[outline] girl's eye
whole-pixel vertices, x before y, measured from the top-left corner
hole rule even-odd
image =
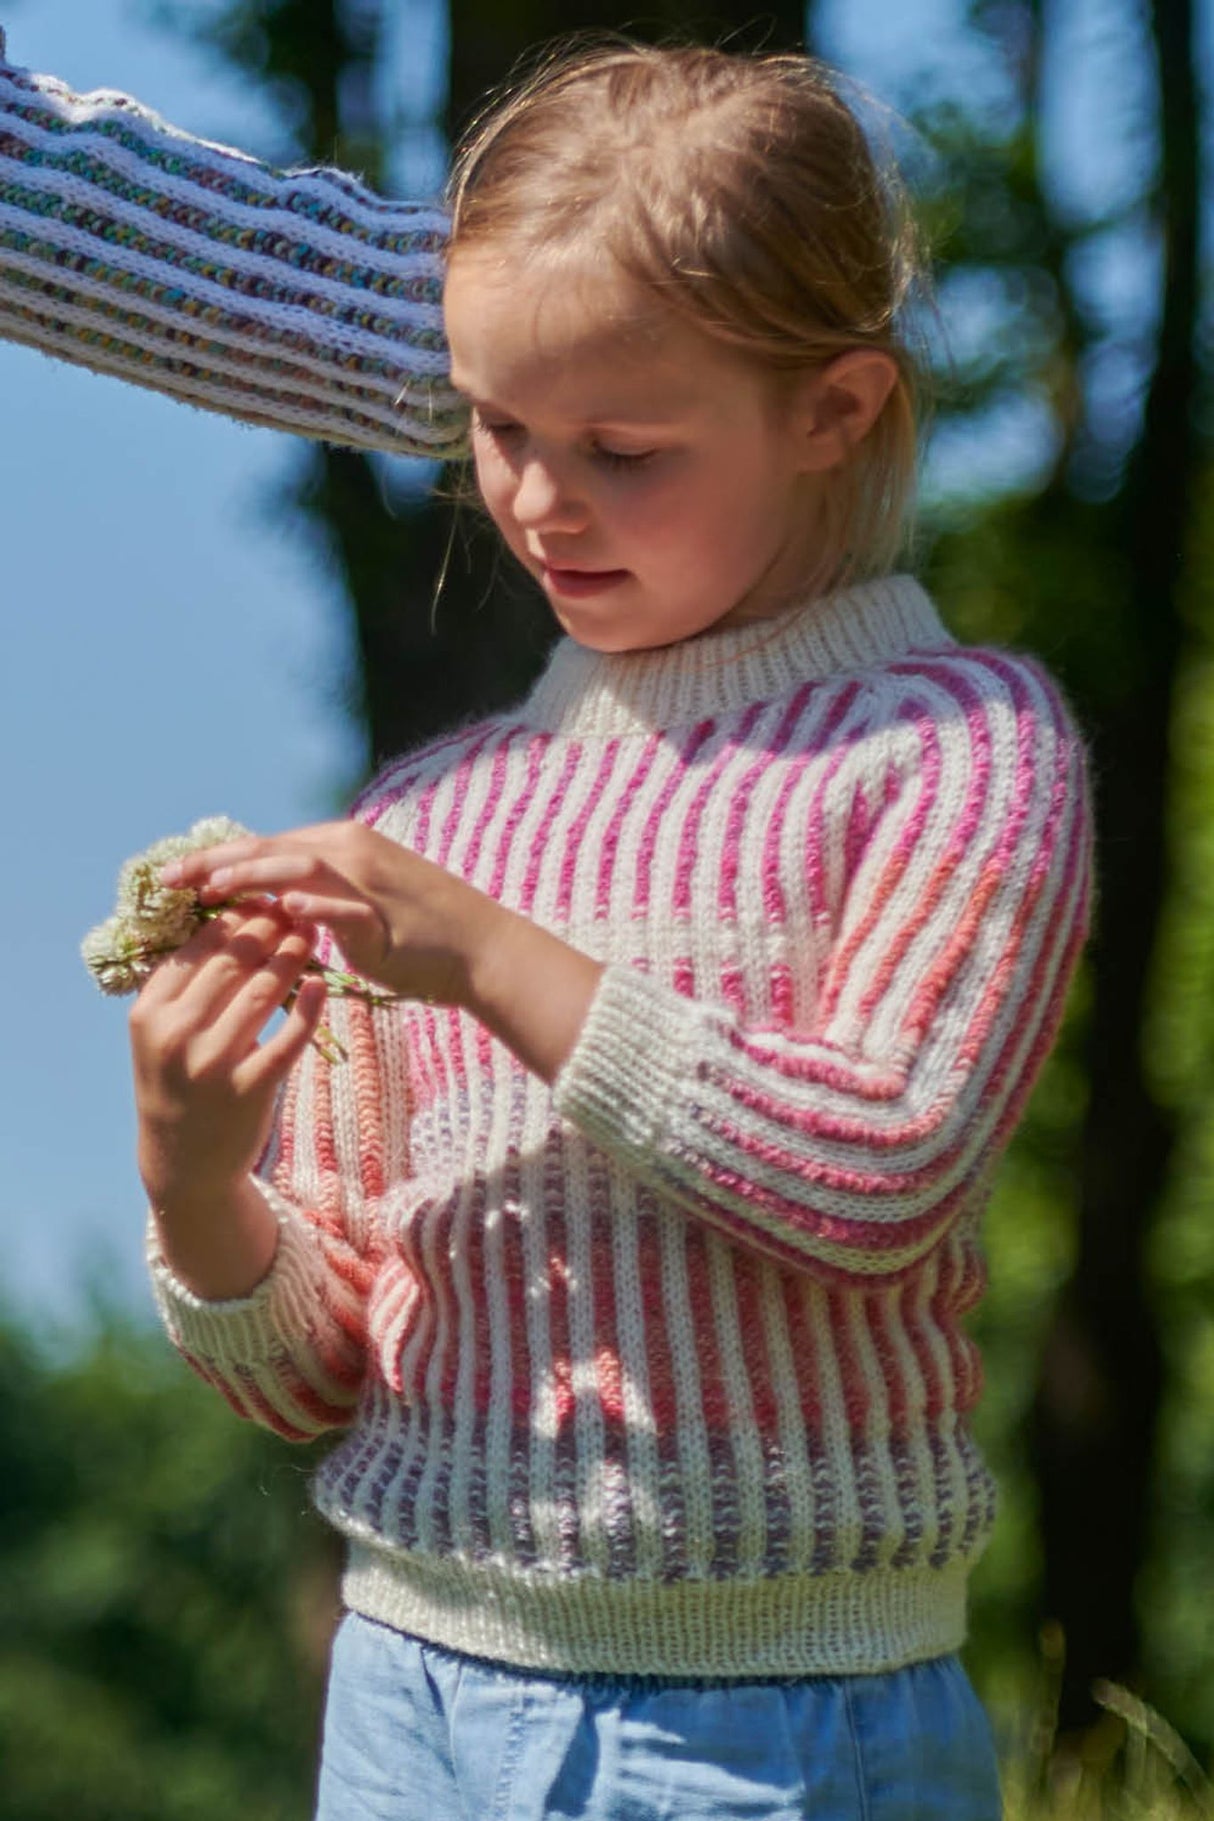
[[[473,429],[501,441],[519,430],[521,426],[511,420],[488,420],[475,410],[472,416]]]
[[[598,445],[593,452],[596,459],[608,467],[622,469],[637,467],[652,459],[656,451],[651,449],[639,451],[621,451]]]

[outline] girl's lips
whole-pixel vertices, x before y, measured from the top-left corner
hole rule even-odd
[[[556,592],[567,597],[584,597],[612,588],[627,579],[629,572],[623,569],[597,570],[565,568],[551,564],[543,563],[543,580]]]

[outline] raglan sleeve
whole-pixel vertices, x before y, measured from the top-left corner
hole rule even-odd
[[[369,1311],[376,1289],[394,1269],[383,1242],[383,1206],[408,1169],[408,1091],[405,1052],[396,1008],[373,1010],[360,1000],[330,999],[325,1021],[341,1052],[309,1046],[285,1084],[269,1146],[255,1178],[278,1222],[277,1248],[270,1271],[247,1297],[212,1301],[197,1296],[177,1279],[157,1251],[154,1227],[149,1226],[149,1261],[154,1299],[171,1340],[199,1376],[219,1390],[238,1413],[296,1441],[349,1423],[360,1395],[369,1359]]]
[[[0,336],[225,415],[341,445],[444,459],[464,452],[465,410],[449,384],[440,304],[447,219],[439,207],[385,202],[355,178],[330,169],[281,170],[177,130],[127,96],[112,92],[78,95],[56,79],[15,69],[7,62],[0,28]]]
[[[904,762],[848,871],[812,1015],[748,1025],[725,1008],[682,995],[637,966],[608,966],[575,1047],[554,1085],[557,1111],[644,1184],[749,1247],[787,1266],[859,1286],[909,1270],[937,1245],[978,1191],[1012,1132],[1057,1032],[1088,924],[1092,888],[1090,795],[1083,742],[1057,689],[1033,661],[991,652],[983,663],[958,659],[919,683],[899,733]]]

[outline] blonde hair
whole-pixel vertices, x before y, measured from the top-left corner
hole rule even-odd
[[[513,258],[584,244],[607,255],[665,306],[774,374],[805,372],[852,348],[878,349],[892,357],[898,377],[877,420],[826,489],[821,586],[888,572],[902,549],[914,493],[920,364],[912,351],[904,323],[908,302],[923,278],[917,240],[893,159],[876,154],[836,75],[815,59],[797,54],[743,55],[705,47],[661,47],[613,41],[549,55],[537,72],[505,91],[471,127],[457,152],[447,193],[452,219],[448,259],[480,246],[508,247]]]

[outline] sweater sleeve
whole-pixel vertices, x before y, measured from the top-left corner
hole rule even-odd
[[[75,94],[57,80],[8,66],[0,30],[0,336],[238,419],[354,447],[444,458],[463,452],[466,414],[449,384],[440,306],[447,219],[439,208],[382,202],[356,178],[326,169],[279,170],[183,133],[121,93]]]
[[[848,870],[814,1015],[800,1030],[775,1020],[751,1025],[721,1007],[686,996],[623,964],[607,968],[573,1053],[555,1082],[556,1109],[651,1188],[784,1265],[859,1285],[912,1268],[977,1199],[1028,1098],[1057,1030],[1088,922],[1092,833],[1083,746],[1055,690],[1031,662],[988,653],[986,665],[951,664],[944,682],[921,681],[905,721],[912,757],[899,771]]]
[[[368,1305],[384,1260],[381,1217],[383,1199],[407,1171],[407,1089],[403,1046],[396,1039],[393,1012],[372,1012],[362,1001],[332,1000],[325,1021],[346,1050],[346,1059],[333,1063],[309,1047],[286,1085],[272,1140],[256,1178],[279,1222],[278,1246],[270,1271],[250,1295],[234,1300],[205,1300],[184,1287],[159,1256],[152,1228],[148,1250],[153,1292],[171,1340],[198,1374],[219,1389],[237,1412],[296,1441],[349,1423],[368,1367]]]

